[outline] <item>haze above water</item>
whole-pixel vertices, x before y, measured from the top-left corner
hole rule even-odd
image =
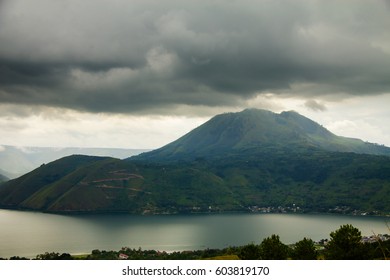
[[[231,246],[245,245],[251,242],[260,243],[262,239],[273,234],[278,234],[283,242],[287,244],[296,242],[305,237],[309,237],[316,241],[329,237],[329,233],[337,229],[344,224],[351,224],[361,230],[363,235],[370,235],[374,233],[389,233],[386,223],[389,219],[381,217],[301,214],[232,214],[198,215],[145,216],[125,215],[84,215],[70,216],[6,210],[0,210],[0,257],[22,256],[29,257],[34,257],[38,254],[46,252],[54,252],[75,254],[80,253],[90,253],[93,249],[108,250],[118,250],[122,247],[163,250],[167,251],[184,250],[192,250],[210,248],[221,248]]]

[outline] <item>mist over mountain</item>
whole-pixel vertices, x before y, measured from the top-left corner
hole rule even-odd
[[[188,160],[198,157],[208,157],[224,155],[234,153],[244,154],[269,149],[309,149],[316,148],[328,151],[349,152],[367,154],[386,155],[390,155],[390,148],[370,143],[357,139],[338,136],[332,133],[322,126],[311,120],[293,111],[283,112],[279,114],[268,111],[256,109],[249,109],[236,113],[227,113],[215,116],[210,120],[177,140],[159,149],[144,153],[135,158],[161,161],[177,159]]]
[[[0,173],[10,178],[15,178],[33,170],[41,165],[70,155],[77,154],[95,156],[104,156],[122,159],[147,151],[146,149],[130,149],[108,148],[88,148],[66,147],[62,148],[52,147],[21,147],[5,145],[0,145]]]
[[[335,135],[320,125],[295,112],[285,112],[278,114],[267,111],[250,109],[242,112],[219,115],[175,141],[159,149],[122,160],[109,157],[97,157],[78,155],[68,156],[46,164],[18,178],[0,184],[0,207],[5,208],[67,213],[85,212],[90,213],[121,212],[143,214],[209,212],[240,211],[251,211],[255,209],[298,209],[308,212],[325,212],[342,210],[351,213],[390,214],[390,148]]]

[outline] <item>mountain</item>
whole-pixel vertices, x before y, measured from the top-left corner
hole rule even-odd
[[[389,148],[335,135],[316,123],[294,112],[275,113],[259,110],[246,110],[239,113],[231,113],[219,115],[177,140],[159,149],[122,160],[108,157],[96,157],[77,155],[68,156],[44,165],[18,178],[0,185],[0,207],[5,208],[67,213],[84,212],[92,213],[111,212],[142,213],[179,213],[239,211],[283,211],[287,209],[294,211],[322,212],[339,211],[351,213],[390,214],[390,163]]]
[[[0,175],[0,184],[3,182],[10,180],[5,176],[1,174]]]
[[[142,149],[128,149],[106,148],[83,148],[67,147],[63,148],[45,147],[20,147],[5,145],[0,145],[0,173],[10,178],[16,178],[38,167],[42,164],[51,162],[60,158],[75,154],[80,154],[94,156],[102,156],[113,157],[123,159],[149,150]]]
[[[248,109],[238,113],[228,113],[215,116],[210,120],[177,140],[159,149],[139,155],[136,158],[144,160],[163,161],[176,159],[187,160],[191,160],[198,157],[209,157],[237,153],[243,154],[252,152],[257,150],[276,149],[304,149],[317,148],[329,151],[350,152],[381,155],[390,155],[390,148],[365,142],[361,140],[337,136],[313,121],[293,111],[285,112],[278,114],[269,111],[254,109]]]
[[[65,178],[67,175],[91,164],[99,161],[106,160],[106,158],[83,156],[69,156],[45,165],[45,163],[33,171],[16,179],[7,182],[1,185],[0,190],[1,204],[7,207],[11,207],[20,204],[20,203],[33,197],[46,186]],[[52,194],[48,193],[42,196],[45,202]],[[61,196],[66,190],[62,189],[58,194]]]

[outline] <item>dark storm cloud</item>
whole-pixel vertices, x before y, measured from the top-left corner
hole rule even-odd
[[[5,103],[46,105],[98,112],[150,112],[168,110],[177,105],[232,106],[260,94],[270,92],[306,96],[309,101],[321,95],[364,95],[390,92],[390,36],[388,32],[390,25],[388,1],[275,1],[202,1],[120,1],[51,1],[47,0],[31,1],[14,0],[0,2],[0,102]],[[321,104],[308,101],[307,106],[318,109]]]

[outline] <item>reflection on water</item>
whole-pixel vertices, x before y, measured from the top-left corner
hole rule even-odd
[[[284,243],[293,243],[306,237],[316,240],[329,237],[329,233],[337,229],[343,224],[351,224],[361,230],[363,235],[370,235],[374,233],[387,233],[386,218],[331,215],[289,214],[235,214],[201,215],[140,216],[130,215],[84,215],[70,216],[6,210],[0,210],[0,257],[22,256],[34,257],[38,254],[46,252],[89,253],[94,249],[109,250],[117,250],[125,246],[133,248],[153,249],[169,251],[180,250],[189,250],[209,248],[219,248],[247,244],[251,242],[260,243],[262,239],[273,234],[278,234]]]

